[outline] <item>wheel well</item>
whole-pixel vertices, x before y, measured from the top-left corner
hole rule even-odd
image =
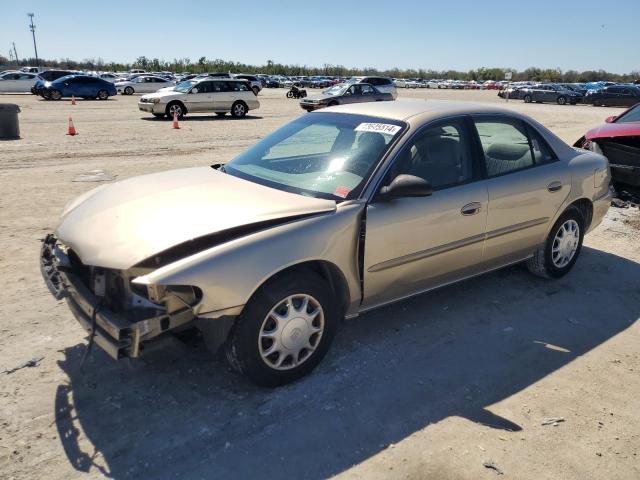
[[[267,280],[263,285],[268,283],[284,275],[296,271],[306,270],[314,272],[326,281],[334,296],[339,301],[340,309],[340,315],[343,316],[349,306],[350,298],[350,292],[345,276],[336,265],[330,262],[319,260],[315,261],[309,261],[293,265],[278,272]]]
[[[184,105],[184,103],[179,100],[173,100],[168,103],[166,108],[168,109],[172,104],[180,104],[182,109],[183,109],[184,114],[188,113],[186,105]]]
[[[585,231],[589,229],[592,220],[593,214],[593,204],[589,199],[583,198],[573,202],[570,206],[574,206],[580,210],[584,219],[585,223]]]

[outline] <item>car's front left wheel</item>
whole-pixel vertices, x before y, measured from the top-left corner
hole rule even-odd
[[[339,309],[325,281],[312,271],[305,270],[277,277],[259,289],[245,307],[232,329],[226,344],[226,356],[232,367],[260,386],[274,387],[292,382],[311,372],[326,354],[335,334],[339,318]]]
[[[527,262],[528,269],[536,275],[546,278],[560,278],[569,272],[576,262],[581,250],[584,235],[585,223],[582,213],[577,207],[571,206],[558,219],[551,230],[544,245],[540,246]]]

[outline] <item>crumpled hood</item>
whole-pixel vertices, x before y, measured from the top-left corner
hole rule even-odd
[[[599,138],[604,138],[626,136],[640,136],[640,123],[631,122],[627,123],[605,123],[595,128],[588,131],[585,136],[586,140],[591,140]]]
[[[209,167],[198,167],[163,172],[136,177],[100,187],[83,195],[66,207],[55,233],[61,242],[72,248],[84,264],[117,269],[127,269],[155,254],[181,243],[206,235],[249,224],[306,214],[335,211],[335,201],[307,197],[270,188],[219,172]]]

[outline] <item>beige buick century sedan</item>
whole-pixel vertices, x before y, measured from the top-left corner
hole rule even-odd
[[[44,278],[56,297],[66,297],[70,309],[94,342],[114,358],[139,357],[158,337],[187,328],[199,328],[211,349],[224,348],[231,364],[258,385],[275,386],[295,380],[311,371],[327,353],[341,319],[510,264],[523,262],[537,275],[554,279],[565,275],[578,259],[584,235],[600,223],[610,204],[608,162],[602,155],[568,146],[538,122],[508,110],[466,103],[398,101],[338,106],[305,115],[278,129],[227,164],[175,170],[128,179],[90,191],[67,204],[56,232],[46,237],[40,257]]]

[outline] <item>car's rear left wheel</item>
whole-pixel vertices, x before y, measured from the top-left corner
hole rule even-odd
[[[580,253],[583,241],[585,224],[583,215],[579,209],[571,206],[558,219],[551,230],[544,245],[540,246],[527,262],[528,269],[536,275],[547,278],[560,278],[570,271],[574,265]]]
[[[560,105],[564,105],[568,102],[567,101],[566,97],[563,96],[559,96],[557,99],[557,103]]]
[[[246,104],[243,103],[245,102],[236,102],[232,105],[231,112],[232,116],[238,118],[244,117],[247,113],[247,108]]]
[[[523,99],[525,103],[531,103],[532,99],[531,95],[525,95]]]
[[[227,340],[226,353],[229,364],[253,382],[261,386],[274,387],[295,381],[313,370],[325,355],[335,334],[339,318],[338,308],[327,284],[314,272],[305,270],[284,275],[269,282],[257,291],[238,318]]]
[[[97,98],[100,100],[107,100],[109,96],[108,92],[105,90],[99,90],[97,94]]]

